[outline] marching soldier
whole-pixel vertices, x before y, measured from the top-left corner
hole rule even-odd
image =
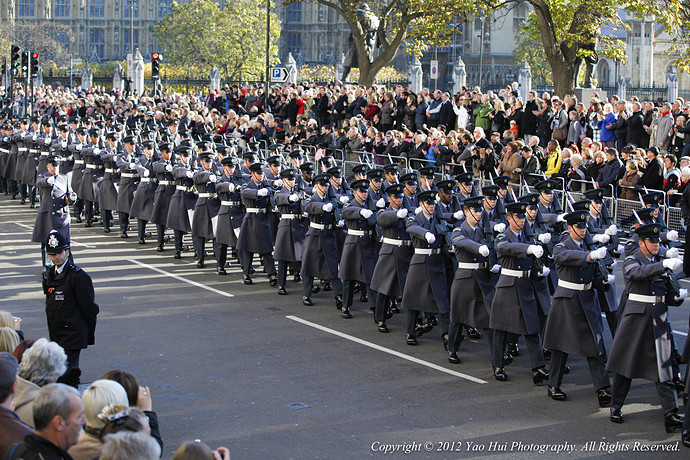
[[[20,194],[20,203],[25,204],[28,193],[28,188],[26,184],[22,182],[24,165],[26,161],[28,153],[28,139],[30,138],[30,134],[28,130],[29,126],[29,119],[25,117],[20,119],[19,130],[13,134],[13,138],[17,149],[16,162],[14,166],[13,177]]]
[[[386,205],[386,195],[382,186],[384,173],[382,169],[371,169],[367,171],[367,176],[369,180],[369,186],[367,200],[367,208],[373,210],[378,210],[383,209]]]
[[[138,238],[140,244],[145,244],[146,232],[146,225],[150,221],[153,210],[153,201],[155,198],[156,185],[153,170],[154,163],[159,160],[158,156],[154,154],[154,144],[152,140],[146,140],[142,142],[143,154],[135,164],[134,168],[139,178],[139,183],[132,199],[132,205],[129,211],[129,216],[137,218]]]
[[[73,208],[75,217],[77,223],[81,223],[84,210],[84,202],[81,196],[82,179],[86,168],[84,159],[81,151],[86,142],[86,127],[78,128],[72,133],[69,126],[65,124],[58,128],[59,135],[52,144],[52,149],[53,153],[63,156],[66,160],[70,159],[73,165],[71,171],[71,186],[77,195],[77,199],[74,204]]]
[[[299,168],[301,174],[296,180],[297,185],[299,188],[304,190],[307,195],[313,195],[313,189],[314,167],[314,163],[308,162],[300,165]]]
[[[173,175],[175,182],[175,192],[171,198],[166,221],[166,227],[174,230],[174,242],[175,250],[174,259],[181,259],[181,253],[183,249],[183,236],[192,230],[191,223],[194,207],[197,200],[194,190],[194,166],[191,159],[191,149],[188,147],[182,147],[178,149],[179,161],[173,168]]]
[[[117,208],[118,190],[120,178],[120,173],[117,167],[117,161],[120,151],[118,148],[118,138],[117,133],[111,132],[106,135],[106,148],[101,154],[101,158],[104,168],[104,173],[103,178],[99,185],[99,207],[101,211],[105,233],[110,233],[113,213]]]
[[[384,181],[382,187],[385,190],[389,186],[403,181],[399,181],[398,177],[399,173],[399,169],[398,164],[394,163],[385,165],[383,168],[384,172]]]
[[[306,198],[303,190],[299,190],[296,186],[297,171],[292,168],[283,170],[280,174],[283,184],[282,189],[275,194],[275,203],[280,213],[280,219],[275,244],[274,257],[278,262],[278,295],[286,295],[287,291],[285,286],[287,277],[288,265],[291,265],[295,275],[295,282],[301,281],[300,273],[304,241],[307,229],[306,220],[303,214],[304,202]]]
[[[474,185],[472,172],[466,172],[460,174],[456,176],[456,180],[458,184],[458,192],[456,196],[459,201],[461,205],[464,200],[470,197],[477,195]]]
[[[593,263],[606,257],[607,250],[605,246],[591,251],[583,244],[587,228],[587,213],[583,211],[575,211],[565,216],[569,236],[556,245],[554,252],[554,258],[558,275],[558,286],[554,295],[544,334],[544,347],[551,350],[548,396],[556,401],[564,401],[568,396],[560,389],[568,356],[572,354],[586,356],[600,407],[609,407],[611,402],[610,382],[605,367],[606,355],[603,338],[603,327],[598,299],[591,287],[596,279]],[[612,283],[614,279],[608,278],[606,283]]]
[[[245,213],[240,194],[243,181],[237,173],[237,158],[228,155],[221,162],[223,173],[216,185],[216,192],[220,201],[215,239],[215,250],[217,261],[217,271],[219,275],[226,275],[225,267],[227,259],[227,251],[229,246],[236,252],[237,240]]]
[[[387,333],[388,329],[385,321],[390,317],[387,308],[387,304],[393,304],[398,297],[402,297],[413,252],[410,237],[406,227],[406,221],[410,210],[404,207],[404,184],[395,184],[388,187],[385,191],[388,199],[389,207],[378,212],[377,221],[383,235],[382,243],[370,285],[371,289],[376,292],[375,322],[379,332]]]
[[[353,200],[342,212],[342,217],[347,228],[347,234],[344,241],[343,251],[339,267],[339,277],[343,282],[343,306],[341,310],[341,316],[347,319],[352,317],[349,308],[352,304],[352,298],[354,291],[354,282],[359,282],[363,292],[367,292],[368,300],[373,310],[376,305],[376,294],[371,288],[371,282],[378,255],[378,249],[376,229],[376,217],[372,211],[366,207],[366,201],[369,184],[367,179],[360,179],[352,183],[350,187],[353,191]]]
[[[80,188],[78,194],[84,203],[85,227],[91,227],[94,221],[95,205],[99,199],[99,185],[103,175],[103,165],[100,157],[99,136],[97,129],[91,132],[90,142],[79,144],[78,149],[83,157],[85,169],[83,173]],[[78,127],[78,131],[82,129]]]
[[[682,426],[683,418],[678,412],[676,392],[672,379],[670,330],[667,318],[668,306],[679,306],[687,296],[687,290],[669,286],[672,280],[663,278],[668,275],[667,271],[679,271],[682,266],[682,260],[675,258],[659,259],[659,235],[663,227],[659,224],[649,224],[638,227],[635,231],[639,238],[639,251],[626,258],[623,267],[625,286],[620,307],[618,327],[613,342],[606,370],[615,373],[612,388],[612,403],[610,420],[615,423],[623,423],[622,409],[633,378],[642,378],[656,383],[656,387],[664,414],[664,423],[668,433]]]
[[[22,182],[27,189],[31,208],[35,208],[36,196],[36,192],[37,166],[40,153],[40,149],[38,143],[38,138],[40,134],[40,119],[34,116],[31,120],[31,126],[28,131],[25,140],[27,148],[26,158],[22,173]]]
[[[119,215],[120,225],[120,236],[123,238],[128,238],[127,230],[128,231],[130,212],[135,191],[138,184],[138,174],[135,167],[139,157],[138,149],[133,135],[128,135],[123,140],[124,148],[118,157],[116,163],[120,173],[120,177],[117,204],[117,210]]]
[[[400,178],[400,183],[404,185],[404,204],[405,208],[410,209],[415,209],[419,206],[419,202],[417,198],[417,173],[413,172],[404,174]],[[388,186],[393,184],[386,185],[384,182],[384,190],[388,188]]]
[[[428,191],[436,191],[437,189],[434,183],[435,172],[437,172],[435,167],[431,166],[427,166],[418,169],[420,181],[419,188],[419,192]]]
[[[157,252],[163,252],[164,250],[167,216],[171,199],[176,190],[173,172],[172,145],[166,142],[159,144],[158,148],[161,159],[153,165],[153,170],[156,176],[157,182],[157,186],[154,199],[154,205],[150,221],[156,225],[157,235]]]
[[[439,181],[436,185],[438,201],[437,205],[440,209],[446,220],[450,222],[455,222],[464,218],[462,207],[455,194],[457,186],[457,182],[452,179]],[[459,219],[455,219],[456,215]]]
[[[215,234],[213,220],[217,222],[217,218],[220,205],[215,192],[215,185],[217,178],[213,163],[213,153],[209,152],[199,154],[199,159],[201,167],[193,176],[194,183],[197,193],[197,200],[195,204],[192,219],[192,234],[196,255],[197,253],[197,268],[203,268],[205,264],[205,250],[206,242],[215,238]]]
[[[450,323],[448,341],[448,359],[450,363],[457,364],[461,362],[457,353],[463,339],[462,326],[467,325],[473,329],[482,328],[487,334],[490,350],[492,350],[493,340],[490,323],[491,306],[500,269],[493,245],[494,224],[487,221],[487,213],[483,212],[485,196],[468,197],[463,203],[463,210],[465,218],[460,226],[454,229],[452,235],[457,265],[450,292]],[[501,230],[500,226],[495,230]]]
[[[6,195],[10,194],[10,180],[5,174],[7,163],[9,160],[11,146],[10,139],[11,129],[8,123],[5,121],[0,127],[0,191]]]
[[[524,335],[531,362],[533,382],[539,384],[548,378],[548,372],[545,368],[543,353],[539,340],[540,324],[534,286],[530,274],[534,260],[542,257],[544,251],[541,245],[527,243],[527,238],[523,232],[527,203],[517,202],[506,205],[509,228],[497,236],[496,247],[499,263],[502,267],[491,308],[490,328],[494,330],[492,362],[495,380],[506,381],[507,377],[504,368],[504,344],[507,334]]]

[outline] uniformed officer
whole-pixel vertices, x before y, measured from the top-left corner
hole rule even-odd
[[[80,152],[83,158],[85,169],[82,176],[81,185],[78,194],[84,202],[85,227],[91,227],[96,220],[94,216],[96,211],[95,208],[99,200],[99,186],[104,174],[102,161],[100,157],[101,151],[98,131],[96,128],[86,143],[79,144]],[[82,130],[81,126],[78,130]]]
[[[53,265],[43,273],[43,290],[46,297],[46,314],[50,340],[55,342],[63,348],[67,356],[67,368],[79,368],[80,351],[95,343],[95,329],[99,308],[95,301],[95,295],[93,285],[89,275],[69,260],[70,250],[70,245],[66,237],[58,231],[52,231],[46,240],[46,250]]]
[[[437,172],[435,167],[431,166],[427,166],[418,169],[419,176],[420,182],[419,187],[419,192],[426,191],[435,191],[436,189],[434,182],[435,173]]]
[[[668,433],[682,426],[683,418],[678,412],[676,393],[672,378],[670,329],[667,320],[668,306],[679,306],[687,296],[687,290],[681,288],[677,294],[669,287],[669,280],[664,278],[668,270],[679,271],[682,266],[682,260],[675,258],[660,259],[658,255],[659,249],[659,235],[663,227],[659,224],[649,224],[638,227],[635,231],[639,238],[639,251],[625,259],[623,267],[625,286],[619,310],[619,323],[611,348],[607,369],[615,374],[612,387],[612,403],[610,419],[615,423],[623,423],[622,409],[633,378],[642,378],[656,383],[656,387],[664,414],[664,423]]]
[[[235,250],[237,243],[237,238],[239,234],[244,216],[244,207],[241,201],[240,192],[243,181],[237,173],[237,158],[228,155],[221,162],[223,172],[215,187],[220,203],[215,237],[215,251],[217,262],[217,273],[222,276],[227,274],[225,269],[228,246]]]
[[[170,201],[176,189],[173,173],[174,160],[172,157],[172,145],[166,142],[158,144],[158,148],[161,158],[158,162],[154,163],[153,168],[157,181],[157,186],[154,198],[154,205],[150,221],[156,225],[157,233],[157,251],[160,252],[164,251],[165,236],[168,210],[169,210]]]
[[[404,185],[404,198],[404,207],[408,209],[415,209],[419,206],[419,202],[417,198],[417,192],[418,178],[416,172],[411,172],[403,175],[399,177],[399,182]],[[388,188],[388,186],[393,185],[384,183],[384,190]]]
[[[462,202],[467,198],[477,195],[474,185],[472,172],[466,172],[458,175],[455,178],[458,184],[458,192],[456,196],[459,201],[460,205],[462,205]]]
[[[139,176],[139,183],[133,197],[131,207],[129,211],[129,216],[137,218],[138,238],[140,244],[145,244],[146,232],[146,225],[151,219],[156,189],[155,175],[153,169],[153,165],[161,158],[154,153],[154,144],[152,140],[146,140],[142,142],[143,154],[135,164],[133,168]]]
[[[173,175],[175,182],[175,192],[171,198],[166,221],[166,227],[173,229],[175,250],[174,259],[181,259],[181,253],[183,249],[183,236],[192,230],[191,224],[194,207],[197,199],[194,189],[194,183],[193,176],[196,168],[191,159],[191,149],[188,147],[180,147],[177,152],[179,156],[179,161],[173,168]]]
[[[118,156],[116,163],[120,173],[120,177],[117,202],[117,210],[119,215],[120,225],[120,236],[123,238],[128,238],[129,213],[131,208],[135,190],[138,184],[138,175],[135,169],[136,162],[138,161],[139,153],[134,136],[131,135],[124,137],[123,142],[124,148]]]
[[[83,175],[86,169],[85,161],[81,151],[86,145],[86,127],[77,127],[72,134],[68,125],[62,125],[58,128],[59,136],[53,141],[52,148],[53,153],[61,155],[65,158],[71,158],[73,165],[71,172],[71,186],[77,195],[77,199],[74,204],[73,208],[76,222],[81,224],[85,206],[82,196],[82,187]]]
[[[590,251],[583,245],[587,227],[587,211],[577,211],[565,215],[569,236],[556,245],[554,252],[554,258],[558,275],[558,286],[554,295],[544,334],[544,347],[551,350],[548,396],[555,400],[562,401],[566,399],[566,394],[560,389],[568,355],[573,354],[587,357],[588,364],[600,407],[608,407],[611,402],[610,383],[605,368],[606,355],[603,338],[603,327],[598,300],[592,286],[595,280],[595,271],[592,264],[606,256],[607,249],[603,247]],[[610,278],[606,282],[614,282]]]
[[[462,207],[456,196],[457,186],[457,182],[452,179],[439,181],[436,185],[438,191],[437,196],[438,200],[437,205],[447,221],[455,223],[464,219]]]
[[[377,213],[377,223],[382,233],[382,243],[371,281],[371,289],[377,292],[375,312],[375,321],[378,331],[384,333],[389,332],[385,321],[393,314],[387,311],[387,305],[393,305],[397,297],[402,297],[413,252],[409,233],[406,228],[407,217],[410,210],[404,206],[404,184],[394,184],[385,189],[388,200],[389,206]]]
[[[352,304],[352,298],[354,291],[354,282],[359,282],[363,291],[367,291],[367,297],[371,307],[375,310],[376,302],[376,296],[370,285],[378,255],[378,249],[376,229],[376,217],[373,211],[365,207],[369,184],[369,180],[361,179],[353,182],[350,186],[353,192],[353,201],[341,211],[347,230],[339,267],[339,277],[343,282],[343,306],[340,313],[343,318],[352,318],[349,308]]]
[[[468,197],[463,203],[463,210],[465,217],[459,227],[454,228],[452,235],[457,265],[450,292],[450,318],[448,354],[448,361],[454,364],[461,362],[457,353],[463,339],[462,328],[464,324],[474,328],[483,328],[487,335],[490,351],[492,347],[493,335],[489,328],[490,322],[491,306],[500,269],[493,244],[494,223],[487,221],[487,213],[483,212],[485,196]]]
[[[41,243],[42,263],[44,267],[48,265],[45,243],[50,233],[55,230],[65,236],[66,240],[70,241],[70,219],[69,204],[74,202],[76,195],[72,190],[67,176],[59,172],[60,165],[65,159],[55,155],[50,155],[47,160],[47,172],[37,178],[37,186],[40,192],[40,204],[35,221],[31,242]]]
[[[371,169],[367,171],[367,177],[369,180],[369,186],[367,200],[367,208],[373,210],[378,210],[383,209],[386,205],[386,195],[383,188],[383,183],[384,171],[379,168],[375,169]]]
[[[199,159],[201,168],[195,172],[193,179],[195,188],[197,192],[197,200],[195,204],[192,219],[192,234],[196,255],[197,253],[197,268],[203,268],[205,265],[205,251],[206,241],[215,239],[214,223],[217,219],[220,203],[216,195],[215,186],[218,179],[213,163],[214,154],[211,152],[204,152],[199,155]]]
[[[399,167],[397,163],[386,164],[383,168],[384,172],[384,181],[382,187],[384,190],[389,186],[402,181],[399,181]]]
[[[544,250],[540,245],[527,243],[527,238],[523,232],[527,203],[517,202],[506,205],[509,228],[497,236],[496,247],[499,263],[502,267],[491,309],[490,328],[494,329],[492,361],[495,379],[501,381],[508,380],[504,368],[504,358],[503,353],[506,334],[524,335],[531,362],[533,382],[537,385],[548,378],[548,372],[545,368],[543,353],[539,340],[540,324],[534,286],[529,275],[535,258],[542,258]]]
[[[103,220],[104,228],[104,233],[110,233],[113,216],[113,211],[117,209],[117,202],[120,177],[120,172],[117,166],[117,159],[120,151],[117,133],[111,132],[106,135],[106,147],[101,154],[101,158],[104,168],[104,173],[103,178],[99,185],[99,206]]]
[[[280,176],[283,185],[282,189],[275,194],[275,203],[280,213],[280,222],[278,226],[275,244],[274,257],[278,262],[278,295],[287,295],[286,284],[288,266],[291,265],[295,275],[295,282],[301,281],[300,273],[304,241],[307,229],[307,219],[303,216],[306,197],[304,191],[298,189],[296,185],[297,171],[291,167],[280,172]]]

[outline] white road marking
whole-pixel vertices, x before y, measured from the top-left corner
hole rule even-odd
[[[381,346],[352,336],[300,318],[289,314],[286,318],[306,325],[354,342],[374,349],[436,370],[480,384],[486,384],[487,382],[472,376],[462,373],[450,370],[432,363],[427,362]]]
[[[211,287],[205,285],[185,278],[175,274],[168,272],[156,267],[141,262],[133,259],[128,259],[129,262],[136,264],[172,278],[189,284],[209,291],[226,297],[234,297],[234,295]]]
[[[84,247],[90,249],[95,249],[96,247],[97,246],[83,244],[73,240],[71,240],[70,242],[71,246],[72,244],[77,246]],[[33,230],[33,227],[28,225],[16,222],[13,222],[17,225],[30,230]]]

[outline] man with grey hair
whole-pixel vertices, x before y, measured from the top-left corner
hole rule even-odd
[[[36,434],[27,434],[23,441],[9,448],[2,459],[6,460],[72,459],[66,450],[77,442],[80,433],[86,421],[84,414],[84,409],[78,390],[63,384],[56,383],[45,386],[34,402],[34,418],[36,429]]]
[[[24,423],[33,428],[34,427],[33,406],[34,401],[44,386],[56,382],[59,377],[65,373],[67,357],[63,349],[56,342],[51,342],[44,338],[39,338],[30,348],[25,351],[18,369],[17,388],[15,400],[16,404],[15,411]]]
[[[161,448],[152,437],[146,433],[140,432],[121,431],[117,433],[106,436],[104,442],[100,455],[99,460],[128,460],[132,459],[143,460],[159,460]]]

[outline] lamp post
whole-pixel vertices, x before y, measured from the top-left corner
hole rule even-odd
[[[482,87],[483,75],[483,59],[484,39],[484,35],[485,21],[483,17],[481,10],[480,9],[479,13],[482,17],[480,18],[481,22],[480,35],[479,34],[480,42],[480,50],[479,73],[479,84],[480,88]]]
[[[130,12],[130,54],[131,52],[133,59],[134,57],[134,37],[133,33],[134,29],[134,1],[136,0],[129,0]]]
[[[269,100],[270,73],[270,0],[266,0],[266,16],[267,14],[266,23],[266,63],[265,78],[266,82],[264,91],[265,103],[264,111],[268,112]]]

